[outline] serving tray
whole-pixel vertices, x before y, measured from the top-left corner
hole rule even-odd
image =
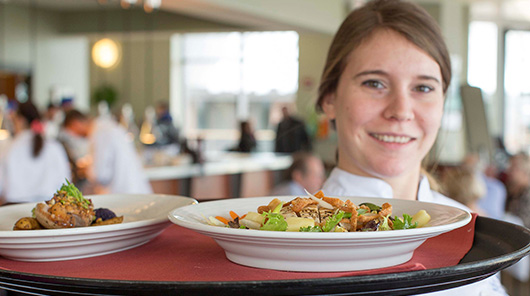
[[[184,295],[213,292],[217,295],[288,295],[317,295],[321,294],[334,295],[400,295],[417,294],[447,289],[475,282],[486,278],[514,264],[530,252],[530,230],[520,226],[490,218],[478,217],[475,226],[475,240],[472,248],[459,264],[455,266],[417,271],[374,275],[328,278],[289,280],[259,281],[201,282],[135,281],[86,279],[40,275],[0,269],[0,288],[8,290],[29,293],[33,295],[55,295],[67,293],[76,293],[84,295],[125,295],[129,294],[140,295]]]

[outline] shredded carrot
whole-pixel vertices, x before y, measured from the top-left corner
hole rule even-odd
[[[215,216],[216,219],[227,225],[229,221],[225,218],[221,216]]]
[[[241,216],[240,220],[245,218],[247,214],[243,214],[245,215]]]
[[[239,214],[238,216],[234,211],[230,211],[229,213],[233,221],[234,220],[237,218],[239,218]]]

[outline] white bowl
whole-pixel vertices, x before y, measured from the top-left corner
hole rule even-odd
[[[466,225],[471,219],[471,213],[454,207],[431,203],[393,199],[348,197],[343,199],[349,199],[356,204],[368,202],[380,205],[388,201],[393,207],[393,216],[400,216],[404,213],[411,215],[422,209],[426,210],[432,217],[428,227],[403,230],[368,232],[328,233],[314,232],[284,232],[228,228],[208,225],[205,219],[210,216],[220,216],[229,217],[228,211],[232,210],[241,216],[250,211],[256,211],[259,205],[266,205],[275,197],[285,202],[292,200],[297,196],[243,198],[206,202],[176,209],[169,214],[169,218],[173,223],[212,237],[223,248],[228,259],[239,264],[253,267],[289,271],[324,272],[365,270],[393,266],[411,260],[414,250],[427,239]]]
[[[124,222],[119,224],[90,227],[17,231],[12,230],[15,223],[19,218],[31,216],[31,210],[35,207],[35,203],[18,204],[0,207],[0,255],[8,259],[24,261],[54,261],[84,258],[113,253],[132,248],[146,243],[158,235],[171,224],[167,217],[168,212],[176,208],[196,203],[198,202],[191,198],[177,196],[152,194],[148,195],[124,194],[85,196],[91,200],[96,208],[109,208],[119,216],[124,215]]]

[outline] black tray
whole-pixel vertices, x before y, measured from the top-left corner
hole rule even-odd
[[[212,293],[216,295],[310,295],[409,295],[437,291],[472,283],[486,278],[514,264],[530,252],[530,230],[520,226],[497,220],[482,217],[478,217],[475,226],[475,238],[472,248],[459,264],[455,266],[417,271],[386,274],[332,278],[262,281],[199,282],[135,281],[104,280],[49,276],[12,271],[0,270],[0,288],[37,295],[150,295],[180,295]]]

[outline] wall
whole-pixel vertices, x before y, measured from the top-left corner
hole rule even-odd
[[[3,4],[0,7],[0,25],[2,32],[2,37],[0,49],[0,67],[17,72],[32,74],[32,96],[36,105],[42,109],[50,102],[50,86],[58,86],[68,89],[72,89],[80,108],[87,109],[88,89],[88,63],[85,58],[88,47],[87,40],[79,36],[63,37],[59,35],[60,21],[60,16],[53,12],[42,10],[33,10],[27,7]]]

